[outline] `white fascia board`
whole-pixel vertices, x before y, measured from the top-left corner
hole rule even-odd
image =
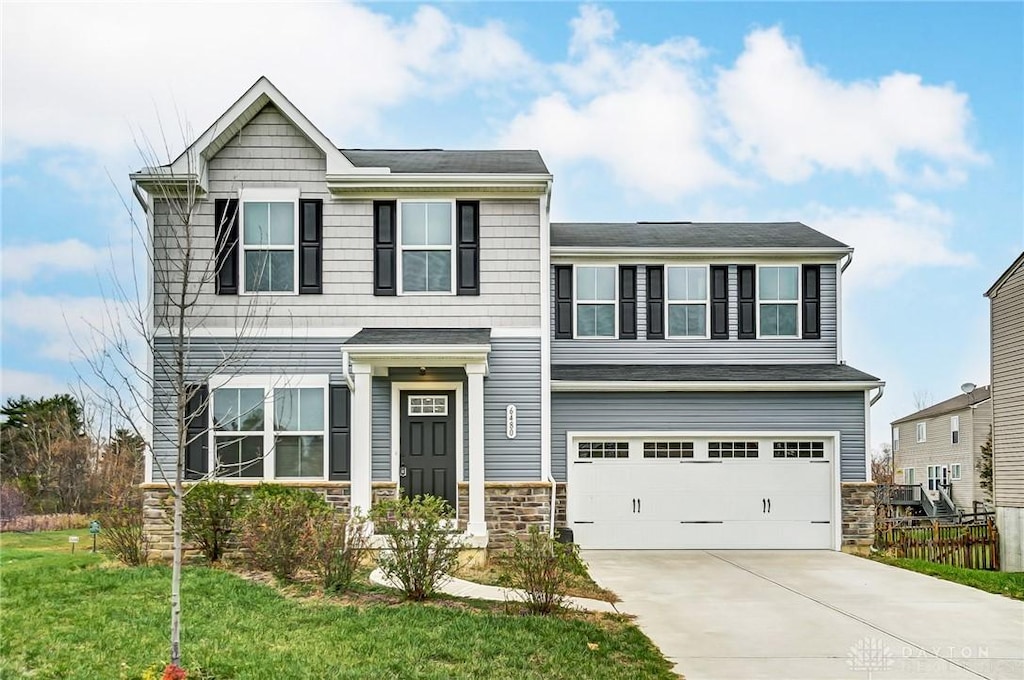
[[[821,263],[832,263],[852,252],[852,248],[682,248],[656,247],[566,247],[552,246],[551,251],[553,262],[560,263],[564,258],[583,257],[591,258],[600,257],[614,258],[621,261],[627,257],[638,258],[638,262],[649,261],[651,257],[669,258],[674,257],[684,257],[690,259],[697,257],[710,259],[731,257],[730,263],[746,263],[735,258],[800,257],[801,261],[810,262],[809,258],[820,258]]]
[[[419,357],[426,356],[438,356],[457,355],[464,356],[479,355],[486,356],[490,351],[490,345],[445,345],[431,344],[427,345],[404,344],[400,345],[355,345],[345,346],[352,358],[358,358],[378,355]]]
[[[401,190],[414,191],[440,191],[459,192],[467,190],[501,193],[511,192],[544,195],[551,180],[551,174],[445,173],[425,173],[355,174],[351,173],[333,174],[328,172],[326,179],[329,189],[336,194],[354,194]]]
[[[720,381],[576,381],[553,380],[551,384],[552,391],[568,392],[612,392],[617,391],[642,392],[737,391],[741,392],[760,391],[861,391],[878,387],[885,384],[880,382],[798,381],[768,381],[754,382]]]

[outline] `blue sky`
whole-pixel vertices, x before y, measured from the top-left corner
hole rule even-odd
[[[129,195],[126,173],[140,163],[134,140],[167,138],[172,155],[183,147],[180,120],[201,131],[260,75],[266,75],[340,147],[539,148],[555,175],[555,220],[801,220],[857,248],[845,282],[844,353],[847,362],[887,380],[886,396],[872,411],[874,444],[888,440],[887,422],[914,410],[915,395],[934,401],[957,394],[961,382],[988,383],[988,305],[982,294],[1024,246],[1024,14],[1021,3],[564,3],[326,4],[204,4],[202,22],[178,3],[3,4],[2,394],[50,394],[74,379],[73,363],[107,309],[109,271],[130,269],[131,225],[118,195]]]

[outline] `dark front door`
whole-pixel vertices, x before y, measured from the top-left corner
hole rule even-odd
[[[423,391],[404,392],[400,394],[401,406],[400,468],[399,473],[400,483],[404,493],[409,497],[420,495],[433,495],[447,500],[453,509],[457,507],[456,484],[456,454],[455,409],[461,406],[456,403],[454,391],[427,392]]]

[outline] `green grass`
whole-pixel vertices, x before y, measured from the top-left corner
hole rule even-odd
[[[1024,572],[999,572],[959,568],[921,560],[898,558],[879,555],[872,558],[881,562],[965,585],[989,592],[1004,595],[1015,599],[1024,600]]]
[[[183,666],[203,669],[218,679],[365,678],[673,678],[670,667],[650,641],[623,617],[577,615],[562,619],[509,615],[500,608],[464,606],[449,602],[421,605],[396,602],[371,593],[354,598],[351,604],[319,598],[297,598],[218,569],[189,567],[183,575]],[[166,567],[122,568],[84,550],[88,532],[53,532],[33,535],[3,534],[0,538],[0,678],[139,678],[144,670],[167,659],[169,571]],[[68,534],[81,534],[83,542],[72,557],[67,540]]]

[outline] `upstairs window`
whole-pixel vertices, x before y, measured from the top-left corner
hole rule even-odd
[[[892,447],[894,452],[898,452],[900,443],[900,430],[898,426],[893,428],[892,433]]]
[[[951,444],[958,444],[960,440],[960,416],[953,416],[950,418],[951,440]]]
[[[667,271],[667,308],[668,320],[667,325],[669,337],[707,337],[708,297],[708,268],[701,266],[668,266]]]
[[[924,422],[920,422],[916,424],[916,443],[922,443],[926,442],[927,438],[927,424]]]
[[[431,201],[427,202],[400,202],[400,268],[401,294],[416,293],[449,294],[453,291],[453,203],[449,201]]]
[[[616,308],[617,304],[616,285],[617,266],[576,266],[575,270],[576,338],[616,338]]]
[[[297,192],[258,191],[244,193],[242,203],[242,246],[243,292],[252,294],[269,293],[296,293],[297,249]],[[293,200],[282,200],[292,196]]]
[[[760,266],[758,270],[758,294],[759,332],[761,337],[798,337],[799,322],[798,318],[799,302],[799,266]]]

